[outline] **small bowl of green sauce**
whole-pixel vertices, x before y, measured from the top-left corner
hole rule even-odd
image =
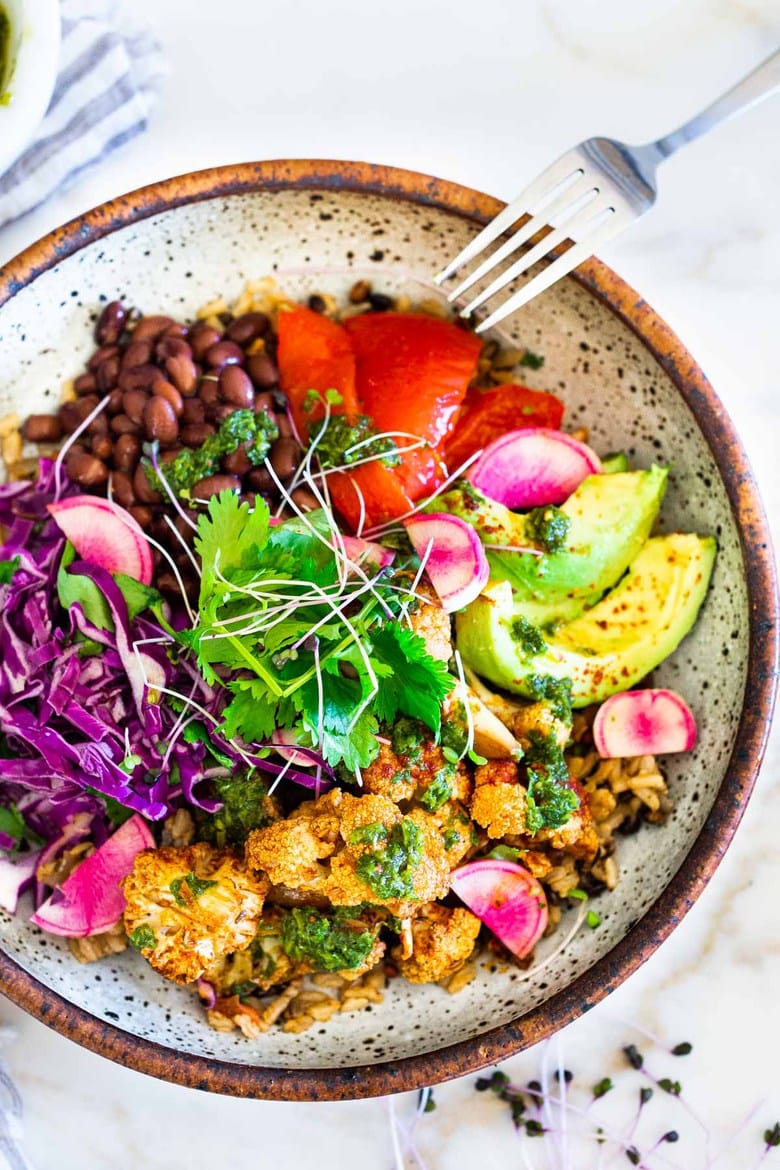
[[[60,17],[58,0],[0,0],[0,175],[7,170],[31,141],[46,112],[56,82],[60,40]]]

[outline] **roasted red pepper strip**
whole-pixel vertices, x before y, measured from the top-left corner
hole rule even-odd
[[[424,315],[389,313],[364,313],[348,319],[344,327],[352,342],[357,363],[356,380],[357,391],[364,413],[370,416],[379,431],[400,431],[426,439],[431,446],[405,454],[395,472],[409,499],[415,501],[432,492],[444,478],[441,448],[452,428],[455,417],[475,373],[482,344],[479,338],[448,321]],[[408,444],[412,440],[398,439],[399,447]]]
[[[350,340],[340,324],[303,306],[295,306],[279,311],[277,325],[278,342],[277,357],[281,388],[288,399],[293,420],[300,439],[304,444],[308,442],[308,422],[322,417],[325,408],[316,402],[308,412],[303,407],[309,391],[316,390],[323,396],[327,390],[334,389],[341,395],[342,403],[331,406],[333,413],[354,415],[360,413],[355,384],[355,359]]]
[[[484,391],[472,389],[464,402],[463,409],[445,449],[447,468],[450,473],[456,470],[474,453],[509,431],[530,427],[560,428],[564,410],[563,403],[552,394],[533,390],[520,384],[498,386]]]
[[[370,462],[347,472],[340,472],[328,475],[328,483],[334,507],[354,532],[358,531],[361,519],[361,494],[365,505],[363,531],[404,515],[412,509],[413,505],[393,471],[378,462]]]

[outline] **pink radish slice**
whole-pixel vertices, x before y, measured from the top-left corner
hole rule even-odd
[[[135,858],[141,851],[155,847],[154,837],[141,816],[135,815],[127,821],[94,853],[78,866],[62,885],[32,916],[31,921],[50,933],[67,937],[84,937],[101,933],[114,927],[121,918],[126,903],[119,882],[132,871]]]
[[[488,581],[489,568],[484,549],[475,530],[462,519],[445,513],[431,513],[417,516],[403,523],[416,553],[424,560],[425,569],[445,611],[452,612],[466,606],[478,596]]]
[[[347,535],[342,535],[345,551],[350,560],[358,564],[369,561],[381,568],[387,567],[392,564],[395,558],[395,551],[387,548],[378,543]]]
[[[486,496],[512,509],[520,509],[559,504],[565,501],[586,477],[602,470],[601,460],[592,449],[562,432],[544,428],[529,428],[510,432],[488,445],[466,476],[474,486]]]
[[[41,851],[37,850],[23,855],[18,861],[13,861],[7,857],[0,858],[0,907],[13,915],[16,911],[19,898],[33,882]]]
[[[82,559],[113,573],[121,572],[147,585],[152,584],[153,564],[151,548],[140,526],[127,511],[111,501],[90,496],[81,495],[48,505],[49,512]]]
[[[697,729],[693,713],[680,695],[668,689],[647,689],[620,693],[610,697],[600,706],[593,724],[593,736],[596,749],[602,758],[625,758],[690,751],[696,743]]]
[[[300,746],[293,732],[285,729],[277,729],[272,734],[271,741],[277,754],[285,760],[298,767],[315,767],[319,761],[315,755],[295,749]]]
[[[451,875],[451,888],[469,908],[516,957],[523,958],[530,953],[546,928],[548,917],[547,904],[543,888],[528,870],[513,862],[490,858],[472,862],[455,870]]]

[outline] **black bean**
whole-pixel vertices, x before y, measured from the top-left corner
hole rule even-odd
[[[185,426],[180,432],[179,438],[184,445],[188,447],[200,447],[205,439],[216,433],[216,428],[208,423],[201,423]]]
[[[220,370],[227,364],[237,364],[243,362],[245,356],[241,347],[231,341],[223,340],[212,346],[205,354],[205,362],[214,369]]]
[[[135,470],[133,477],[133,488],[136,499],[142,503],[147,504],[157,503],[161,502],[162,497],[158,492],[154,490],[148,480],[145,467],[139,463]]]
[[[250,378],[246,371],[237,365],[228,365],[223,367],[219,375],[218,388],[223,401],[242,408],[252,408],[254,401],[254,389]]]
[[[143,365],[124,369],[120,372],[118,382],[119,388],[124,392],[135,390],[150,390],[151,386],[160,376],[159,368],[150,363]]]
[[[92,453],[102,461],[107,461],[111,458],[113,450],[113,443],[111,438],[107,432],[93,436],[90,443]]]
[[[169,379],[182,395],[189,396],[195,392],[198,379],[198,371],[191,357],[183,355],[176,355],[166,359],[165,368]]]
[[[227,328],[225,335],[228,339],[241,346],[246,346],[254,340],[267,332],[270,323],[268,318],[264,313],[255,311],[243,314],[233,320]]]
[[[204,478],[194,485],[191,490],[192,499],[204,499],[226,490],[240,492],[241,482],[237,476],[225,474],[223,475],[215,475]]]
[[[75,379],[73,384],[75,393],[80,396],[86,394],[94,393],[98,389],[96,375],[91,372],[87,372],[80,375]]]
[[[154,395],[147,400],[143,414],[143,421],[147,437],[151,440],[156,440],[165,445],[171,444],[178,436],[179,428],[176,414],[171,404],[163,397]]]
[[[98,347],[90,357],[87,363],[87,369],[91,372],[95,372],[100,364],[108,358],[120,355],[120,348],[115,344]]]
[[[294,439],[287,437],[279,437],[272,446],[269,455],[270,462],[278,477],[283,483],[291,478],[295,471],[300,460],[300,447]]]
[[[154,341],[168,328],[175,323],[173,319],[167,316],[158,315],[156,316],[145,316],[141,317],[133,330],[132,336],[134,341],[139,341],[149,339]]]
[[[135,367],[150,364],[154,348],[154,342],[150,339],[138,341],[132,341],[123,354],[121,360],[122,369],[131,369]]]
[[[247,361],[246,368],[255,386],[261,389],[268,389],[276,385],[279,379],[278,371],[274,363],[267,353],[261,352],[250,356]]]
[[[203,322],[198,322],[191,330],[189,340],[194,358],[199,361],[203,360],[208,350],[218,343],[222,337],[220,331]]]
[[[109,356],[97,366],[94,376],[97,388],[104,394],[110,392],[117,384],[120,374],[120,359],[118,354],[114,354]]]
[[[142,448],[141,439],[136,435],[127,433],[119,436],[115,442],[113,452],[113,463],[117,469],[127,472],[133,471],[140,457]]]
[[[57,442],[62,436],[62,427],[56,415],[48,414],[29,415],[22,428],[22,434],[25,440],[32,442]]]
[[[146,405],[149,400],[149,394],[140,389],[128,391],[124,394],[123,401],[123,411],[132,421],[140,426],[143,422],[145,409]]]
[[[111,420],[110,425],[110,429],[115,435],[134,434],[141,434],[141,429],[140,425],[132,421],[126,414],[122,413],[114,416]]]
[[[117,470],[112,473],[111,480],[113,498],[122,506],[126,508],[132,505],[135,501],[135,497],[132,478],[125,472]]]
[[[66,467],[69,477],[77,483],[85,486],[94,487],[104,484],[108,478],[108,470],[105,463],[92,454],[74,447],[68,453],[65,458]]]
[[[98,319],[95,330],[95,337],[99,345],[113,344],[118,341],[124,330],[128,314],[120,301],[113,301],[106,305]]]
[[[152,394],[163,398],[170,404],[177,418],[182,416],[184,409],[184,400],[179,392],[173,384],[163,379],[159,379],[152,384]],[[196,401],[192,399],[188,401]]]

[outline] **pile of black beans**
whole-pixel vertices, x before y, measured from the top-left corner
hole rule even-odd
[[[157,441],[162,465],[184,448],[198,448],[238,408],[272,413],[280,432],[269,453],[269,460],[282,484],[288,484],[302,456],[278,388],[278,370],[274,359],[276,343],[269,318],[259,311],[225,318],[222,330],[203,320],[189,326],[164,315],[138,316],[117,300],[106,305],[95,325],[97,348],[74,383],[75,399],[62,404],[56,414],[29,415],[21,430],[26,441],[53,444],[74,433],[105,397],[109,401],[66,452],[65,465],[70,479],[87,492],[112,495],[174,557],[187,586],[194,585],[190,559],[172,533],[164,516],[176,517],[177,530],[189,544],[193,530],[149,483],[142,460],[144,443]],[[277,487],[266,467],[253,467],[242,447],[222,458],[220,471],[194,485],[192,497],[202,500],[227,488],[248,497],[262,494],[274,508],[280,501]],[[157,552],[157,586],[165,593],[179,593],[179,585],[167,561]],[[306,510],[317,503],[304,488],[293,493],[297,505]]]

